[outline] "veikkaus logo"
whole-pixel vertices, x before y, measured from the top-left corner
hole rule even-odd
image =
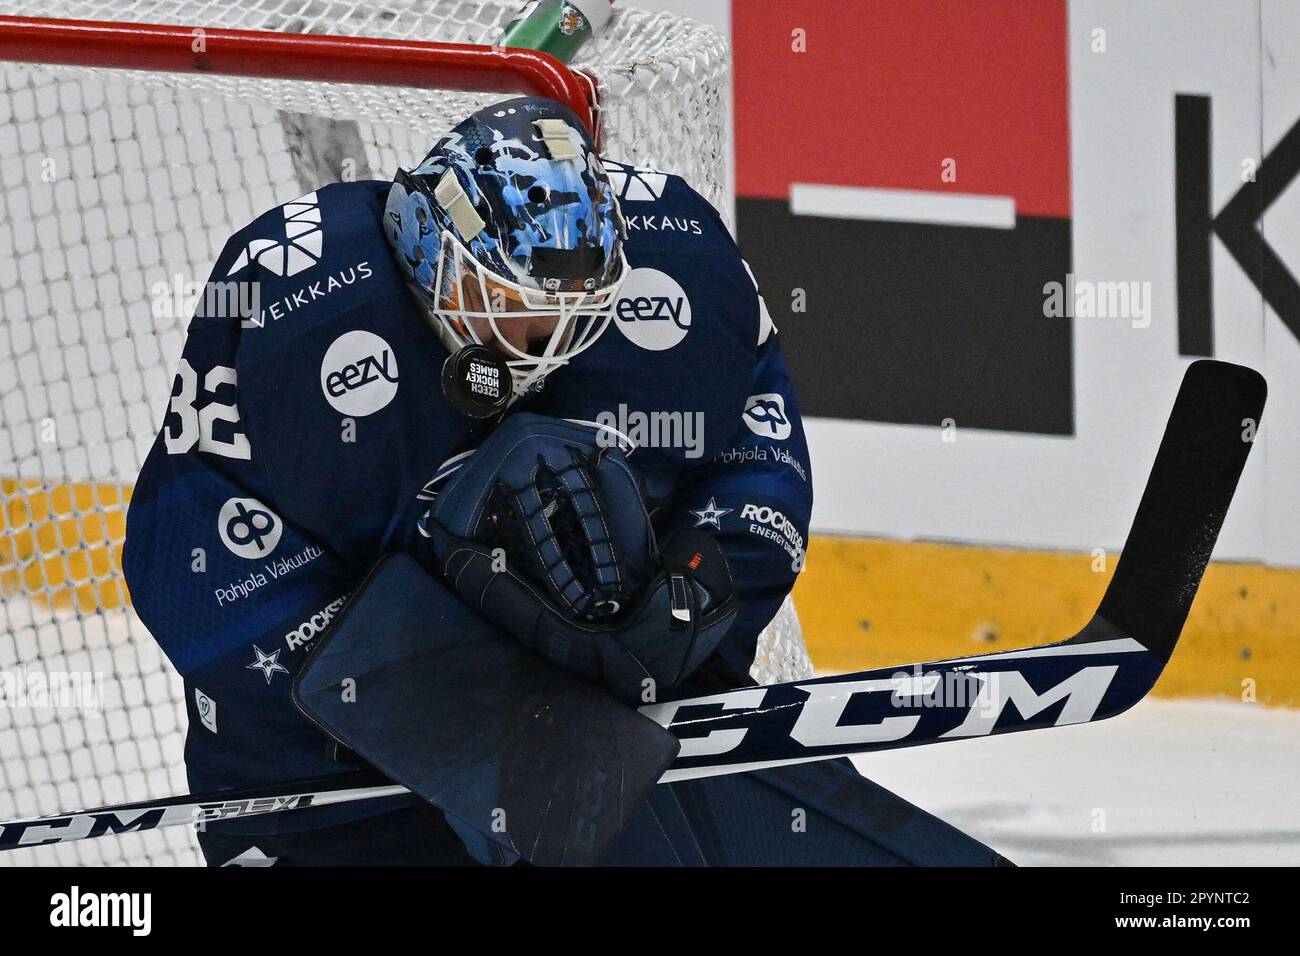
[[[778,440],[788,439],[792,431],[792,425],[786,413],[783,396],[778,393],[764,393],[748,396],[742,417],[748,428],[758,436]]]
[[[344,416],[362,417],[375,413],[389,404],[396,395],[399,375],[396,359],[387,342],[376,334],[362,330],[355,330],[343,334],[332,343],[323,357],[320,373],[322,391],[330,405]]]
[[[316,194],[312,192],[281,206],[285,224],[283,237],[251,240],[229,269],[226,276],[231,276],[254,262],[265,271],[278,276],[293,276],[310,268],[320,260],[323,244],[323,233],[321,227],[321,214]]]
[[[662,197],[669,174],[645,167],[636,167],[612,163],[606,163],[607,174],[620,200],[625,201],[653,201]]]
[[[227,500],[220,510],[218,517],[218,533],[223,544],[238,557],[251,560],[263,558],[272,553],[278,544],[283,531],[283,523],[270,509],[255,498],[237,497]]]
[[[692,319],[691,303],[679,284],[668,274],[653,268],[638,268],[632,270],[623,286],[615,306],[615,323],[625,337],[640,348],[653,351],[661,351],[673,348],[681,342],[689,331]]]

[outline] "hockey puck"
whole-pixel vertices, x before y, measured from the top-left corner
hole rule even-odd
[[[512,379],[506,361],[484,345],[468,345],[448,357],[444,364],[441,378],[444,393],[450,404],[461,413],[471,418],[489,418],[503,411],[509,403],[512,391]]]

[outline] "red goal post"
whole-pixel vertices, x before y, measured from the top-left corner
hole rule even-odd
[[[149,23],[0,16],[0,60],[52,65],[254,77],[274,79],[540,95],[563,102],[598,136],[598,96],[595,78],[581,70],[573,70],[545,52],[466,43],[446,43],[375,37],[307,34]]]

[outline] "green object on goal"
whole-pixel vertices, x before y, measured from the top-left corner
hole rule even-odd
[[[611,15],[611,0],[531,0],[507,26],[499,42],[499,46],[532,49],[547,53],[564,63],[571,62],[578,50],[602,28]]]

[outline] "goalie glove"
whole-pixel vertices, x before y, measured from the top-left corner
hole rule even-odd
[[[591,427],[523,412],[507,418],[439,492],[425,525],[447,580],[468,605],[541,656],[585,679],[602,683],[628,702],[648,702],[690,674],[716,647],[738,615],[733,582],[722,549],[712,537],[697,531],[678,532],[659,549],[637,480],[621,450],[599,446]]]

